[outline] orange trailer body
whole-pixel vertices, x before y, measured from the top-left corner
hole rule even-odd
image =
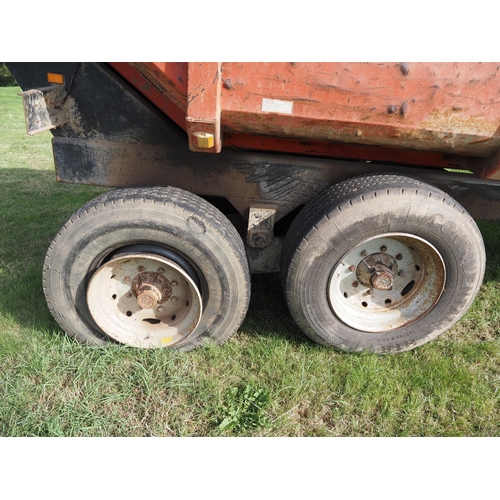
[[[347,158],[439,167],[457,167],[470,169],[479,177],[500,179],[500,165],[498,159],[500,147],[500,65],[496,63],[167,63],[110,63],[114,68],[188,133],[190,150],[217,154],[223,146],[328,157]],[[198,146],[200,133],[213,137],[213,144]]]

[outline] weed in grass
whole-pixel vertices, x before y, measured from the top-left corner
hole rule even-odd
[[[270,425],[264,408],[269,404],[269,393],[266,389],[257,387],[252,384],[247,384],[231,388],[226,397],[226,405],[224,408],[224,418],[219,425],[219,429],[224,430],[228,430],[233,429],[237,431],[242,431],[250,429],[255,429]]]

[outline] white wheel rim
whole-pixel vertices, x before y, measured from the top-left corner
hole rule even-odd
[[[117,256],[97,269],[92,278],[87,289],[87,303],[92,317],[98,326],[111,338],[123,344],[143,348],[160,348],[169,347],[189,337],[199,324],[202,314],[202,300],[199,290],[191,278],[181,266],[162,256],[146,253],[133,253]]]
[[[383,236],[367,239],[345,254],[333,270],[329,279],[327,293],[330,306],[335,315],[345,324],[357,330],[376,333],[394,330],[410,324],[425,316],[436,305],[444,290],[446,272],[444,262],[440,254],[432,244],[417,236],[401,233],[390,233]],[[372,263],[376,260],[391,264],[393,268],[386,267],[378,282],[375,274],[371,274],[372,281],[368,281],[366,273],[361,272],[367,269],[366,261]]]

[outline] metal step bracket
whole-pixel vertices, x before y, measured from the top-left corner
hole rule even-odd
[[[247,243],[250,247],[259,248],[263,248],[269,246],[273,240],[274,221],[276,212],[276,210],[274,209],[250,207],[247,234]]]
[[[66,96],[66,92],[63,85],[52,85],[47,87],[31,89],[21,93],[23,100],[24,111],[27,135],[35,135],[44,131],[49,130],[69,122],[69,112],[63,105]]]

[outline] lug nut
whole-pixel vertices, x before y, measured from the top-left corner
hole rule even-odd
[[[350,265],[352,266],[349,266],[349,271],[354,272],[356,271],[356,267],[354,265]]]
[[[367,255],[367,254],[366,250],[364,250],[361,252],[361,256],[364,257]]]
[[[160,267],[157,271],[158,273],[163,274],[165,272],[164,268],[162,268]]]
[[[174,280],[172,281],[171,282],[171,286],[174,287],[178,285],[178,282]]]
[[[143,266],[139,266],[138,269],[139,272],[141,272],[145,271],[145,267]]]
[[[356,281],[355,280],[352,284],[352,286],[356,288],[357,286],[358,288],[359,283]]]
[[[398,276],[402,277],[404,276],[404,272],[405,271],[401,270],[398,272]]]
[[[383,246],[382,245],[380,249],[382,252],[386,252],[387,251],[387,247],[384,245]]]
[[[396,255],[396,259],[398,260],[402,260],[403,257],[401,253],[400,253]]]
[[[125,283],[126,281],[127,283],[131,281],[131,280],[130,276],[126,276],[124,279]]]

